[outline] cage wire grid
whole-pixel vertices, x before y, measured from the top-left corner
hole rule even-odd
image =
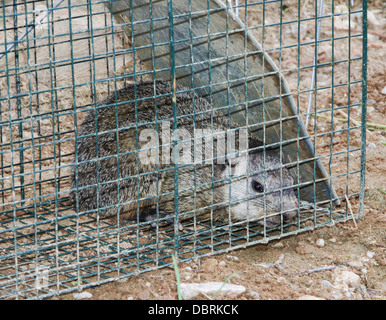
[[[367,1],[333,1],[329,3],[296,0],[248,1],[225,1],[213,9],[213,0],[203,1],[204,10],[194,11],[193,1],[186,0],[187,15],[176,9],[179,1],[144,1],[143,10],[148,10],[151,18],[147,20],[135,20],[133,8],[139,1],[123,1],[128,7],[125,18],[110,13],[114,1],[97,1],[75,0],[63,1],[46,0],[42,1],[5,1],[1,9],[0,44],[0,164],[1,171],[0,234],[0,299],[36,299],[77,290],[172,265],[172,255],[183,261],[246,247],[354,218],[360,218],[363,212],[366,123]],[[299,191],[305,184],[314,188],[314,201],[302,202],[298,194],[299,206],[295,220],[284,221],[282,212],[279,226],[270,227],[249,219],[220,223],[200,218],[196,213],[209,208],[213,213],[216,206],[227,205],[230,209],[231,203],[211,203],[204,207],[192,207],[193,218],[183,222],[183,231],[175,224],[157,223],[155,227],[149,223],[102,218],[98,209],[83,211],[70,201],[71,175],[79,139],[79,128],[86,114],[105,107],[96,103],[126,85],[143,81],[153,81],[166,73],[175,79],[179,69],[186,67],[191,71],[191,91],[208,90],[206,98],[212,106],[216,104],[216,86],[225,86],[227,104],[217,108],[227,110],[240,104],[246,106],[251,94],[245,86],[243,103],[232,102],[232,85],[238,81],[245,83],[259,77],[263,87],[263,117],[269,101],[280,101],[280,141],[268,143],[283,151],[288,138],[283,130],[286,119],[281,108],[288,94],[284,92],[280,81],[279,96],[264,96],[264,85],[280,71],[251,75],[249,57],[262,52],[270,57],[288,82],[299,114],[292,117],[308,123],[307,131],[318,155],[305,160],[290,163],[299,177],[302,163],[320,161],[327,169],[327,181],[337,192],[323,201],[316,200],[316,171],[307,183],[295,178],[293,188]],[[178,65],[178,45],[187,43],[192,53],[195,43],[207,44],[208,54],[206,60],[197,62],[193,53],[188,57],[189,63],[185,66]],[[234,34],[247,38],[247,33],[253,35],[262,46],[254,52],[248,51],[246,39],[240,56],[229,54]],[[165,47],[170,51],[170,67],[148,69],[140,50],[149,50],[153,53],[151,64],[156,65],[156,52]],[[243,61],[243,72],[235,76],[228,73],[225,80],[215,78],[215,62],[221,62],[229,72],[235,59]],[[151,45],[139,45],[135,34],[126,32],[147,23],[152,27]],[[175,175],[175,190],[169,191],[175,201],[175,216],[178,220],[178,194],[185,191],[179,185],[178,174],[181,167],[176,164],[171,169]],[[174,38],[180,19],[187,16],[190,28],[188,39]],[[194,75],[196,66],[208,64],[208,86],[200,85]],[[214,33],[211,19],[218,13],[225,13],[225,29]],[[206,33],[199,35],[192,33],[195,16],[204,17]],[[165,23],[170,31],[167,41],[156,39],[157,23]],[[219,37],[225,39],[225,52],[219,57],[211,50]],[[155,17],[155,5],[164,2],[167,9],[164,15]],[[230,23],[239,19],[245,26],[237,30],[229,30]],[[175,101],[171,121],[176,130],[178,117]],[[263,137],[273,122],[263,118]],[[246,128],[255,126],[246,108]],[[133,126],[138,131],[143,124],[136,117]],[[298,135],[291,139],[299,146],[303,138]],[[137,97],[133,102],[136,107],[145,99]],[[179,92],[174,87],[171,94],[174,99]],[[193,190],[200,188],[193,178]],[[263,68],[270,61],[263,57]],[[152,125],[162,126],[156,118]],[[110,107],[118,108],[120,103],[113,103]],[[281,172],[288,164],[281,163]],[[218,182],[212,178],[212,186]],[[283,190],[282,179],[279,191]],[[139,143],[137,134],[137,155]]]

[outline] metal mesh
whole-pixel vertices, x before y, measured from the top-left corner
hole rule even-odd
[[[354,218],[360,218],[363,212],[365,147],[366,128],[366,1],[303,2],[298,0],[278,1],[166,1],[96,1],[76,0],[62,1],[46,0],[42,1],[4,1],[0,11],[0,149],[0,299],[41,298],[73,291],[172,265],[172,254],[182,261],[241,248]],[[290,156],[279,168],[290,168],[299,205],[295,219],[285,222],[281,211],[281,224],[273,227],[259,223],[268,219],[267,215],[258,221],[248,219],[221,223],[211,218],[200,219],[197,208],[192,208],[193,218],[182,221],[183,231],[173,224],[132,221],[103,218],[99,208],[82,212],[70,199],[70,191],[79,192],[79,186],[72,187],[70,182],[80,140],[79,130],[86,115],[106,106],[97,103],[126,85],[158,79],[172,80],[207,100],[211,107],[209,117],[220,110],[229,120],[230,128],[254,128],[264,145],[261,149],[273,147]],[[174,199],[174,217],[179,220],[179,193],[183,192],[177,176],[182,166],[176,164],[170,168],[175,173],[175,188],[169,192]],[[172,99],[173,116],[170,120],[173,130],[178,128],[177,103]],[[199,187],[193,175],[192,183],[194,198]],[[180,90],[174,86],[170,94],[174,99]],[[132,119],[136,128],[140,128],[139,119]],[[136,97],[134,104],[139,105],[142,97]],[[214,202],[206,206],[214,212]],[[176,146],[178,141],[172,140],[170,146]],[[254,96],[255,88],[259,88],[259,95]],[[155,127],[163,124],[154,119]],[[257,114],[250,105],[257,106]],[[272,116],[274,106],[278,112]]]

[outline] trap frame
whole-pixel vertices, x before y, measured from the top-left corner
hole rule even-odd
[[[163,15],[142,20],[133,16],[133,9],[140,1],[123,1],[129,8],[118,16],[111,0],[25,1],[5,1],[1,9],[0,44],[0,194],[0,299],[42,298],[77,290],[172,265],[172,254],[182,261],[241,248],[354,218],[359,219],[363,213],[366,134],[367,1],[334,1],[326,5],[323,1],[303,3],[299,0],[243,1],[199,1],[206,9],[194,12],[193,0],[185,0],[188,14],[178,11],[179,1],[143,1],[142,8],[151,13],[156,4],[164,2],[166,10]],[[78,129],[85,115],[96,110],[97,102],[126,84],[142,80],[155,80],[165,74],[179,83],[178,72],[187,68],[191,71],[189,88],[195,91],[207,90],[207,99],[214,107],[216,103],[216,84],[225,87],[227,101],[221,107],[248,106],[247,88],[242,103],[235,103],[231,98],[232,81],[246,82],[257,75],[262,84],[272,75],[286,78],[295,104],[295,118],[307,123],[308,140],[318,153],[308,159],[314,168],[307,185],[313,189],[313,198],[299,206],[297,219],[272,228],[264,227],[250,220],[221,224],[196,219],[183,223],[184,229],[160,225],[154,230],[149,223],[119,222],[100,217],[98,209],[82,212],[69,200],[71,171],[78,141]],[[204,43],[209,49],[218,37],[227,43],[222,57],[213,56],[210,49],[206,59],[208,84],[201,86],[195,73],[200,64],[190,55],[186,64],[179,65],[178,48],[185,41],[192,51],[196,42]],[[153,26],[159,23],[167,24],[167,41],[159,41],[153,28],[150,44],[136,45],[138,35],[130,31],[143,24]],[[280,139],[272,140],[263,135],[266,145],[275,145],[282,150],[290,139],[281,126],[288,119],[281,110],[288,93],[281,90],[288,85],[280,81],[279,95],[272,100],[279,101]],[[177,38],[178,21],[184,16],[191,25],[195,14],[204,18],[206,32],[196,37],[192,32],[187,39]],[[251,53],[243,46],[241,55],[227,55],[234,33],[246,37],[247,32],[256,38],[259,46]],[[324,200],[317,199],[316,162],[327,168],[326,180],[333,189]],[[247,74],[248,60],[255,55],[265,56],[262,60],[277,66],[272,72],[254,75]],[[231,69],[233,60],[243,61],[244,72],[224,81],[216,79],[215,64],[221,60],[226,71]],[[161,66],[152,58],[153,69],[148,67],[149,58],[141,54],[147,50],[154,53],[167,47],[170,66]],[[214,32],[211,23],[217,13],[225,19],[224,30]],[[244,22],[244,28],[235,31],[229,29],[232,21]],[[304,182],[298,179],[294,185],[299,198]],[[262,111],[273,98],[263,94]],[[300,173],[299,167],[303,160],[298,158],[293,167]],[[265,119],[263,131],[272,123]],[[174,209],[177,218],[178,206],[177,200]],[[299,135],[292,138],[299,144]],[[178,201],[178,184],[175,193]],[[247,121],[245,126],[254,124]]]

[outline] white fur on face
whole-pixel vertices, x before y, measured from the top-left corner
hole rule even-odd
[[[252,220],[263,217],[265,212],[268,215],[285,211],[291,210],[283,214],[287,218],[291,218],[296,214],[297,200],[294,191],[290,188],[293,184],[293,179],[285,167],[280,174],[280,169],[271,169],[280,165],[280,161],[277,159],[266,161],[271,165],[267,166],[263,166],[263,153],[250,154],[247,160],[247,154],[230,159],[230,165],[225,168],[225,177],[229,178],[229,184],[224,185],[224,198],[231,203],[231,211],[232,219],[239,220]],[[260,193],[252,188],[252,182],[255,180],[264,186],[264,193]],[[280,221],[280,214],[273,219]],[[248,171],[256,174],[248,175]],[[264,172],[267,168],[272,170]],[[268,191],[279,190],[272,193]],[[284,189],[280,192],[280,186]]]

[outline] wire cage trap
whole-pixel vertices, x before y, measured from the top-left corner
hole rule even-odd
[[[292,0],[251,1],[183,0],[71,0],[65,1],[44,0],[40,1],[4,1],[1,9],[0,46],[0,194],[0,299],[41,298],[77,290],[171,265],[173,255],[182,261],[245,247],[361,216],[363,212],[366,123],[366,1],[307,2]],[[117,136],[126,129],[136,130],[132,153],[137,156],[140,151],[139,131],[142,125],[138,110],[149,105],[157,115],[157,103],[164,95],[170,99],[170,129],[179,129],[180,118],[187,117],[195,124],[195,111],[179,114],[177,99],[183,93],[199,98],[206,99],[208,107],[203,113],[211,125],[208,135],[213,140],[214,114],[220,113],[233,131],[245,130],[263,144],[255,148],[264,154],[273,148],[280,153],[279,172],[278,202],[283,203],[283,170],[289,170],[293,180],[291,187],[298,201],[293,219],[286,220],[284,208],[270,215],[265,204],[258,220],[248,207],[254,195],[247,194],[235,203],[245,203],[244,219],[222,221],[214,219],[218,205],[214,200],[216,181],[212,170],[208,173],[209,187],[205,189],[212,201],[199,209],[200,187],[192,174],[189,189],[195,205],[191,209],[191,218],[184,221],[180,196],[185,190],[178,177],[182,169],[198,167],[195,163],[181,165],[175,160],[168,169],[176,182],[168,194],[174,202],[173,223],[140,221],[139,214],[140,195],[133,199],[137,214],[130,220],[105,218],[97,195],[94,208],[82,210],[78,198],[85,187],[71,182],[82,166],[77,159],[81,140],[110,133]],[[135,111],[127,127],[120,127],[114,117],[112,128],[98,130],[98,110],[111,109],[118,118],[119,107],[131,104]],[[146,98],[136,95],[136,88],[145,82],[157,85],[158,80],[171,82],[170,93],[159,95],[152,93]],[[156,182],[156,219],[161,220],[161,182]],[[134,98],[118,98],[117,92],[128,85],[134,87]],[[92,133],[82,134],[82,126],[88,116],[95,122]],[[155,117],[148,125],[162,127],[163,122]],[[101,162],[110,156],[97,152],[95,159]],[[169,148],[178,146],[178,138],[168,140]],[[223,205],[229,214],[234,203],[224,201]],[[280,222],[273,226],[267,223],[272,215]],[[140,188],[139,171],[131,176]],[[254,173],[245,172],[246,181],[250,184]],[[201,209],[209,211],[210,215],[203,218],[198,214]],[[118,185],[129,178],[115,175]],[[211,154],[209,163],[213,170],[216,156]],[[103,184],[96,180],[92,187],[101,189]],[[153,172],[161,181],[162,169]],[[261,195],[266,203],[269,195],[265,190]],[[75,204],[70,192],[75,192]]]

